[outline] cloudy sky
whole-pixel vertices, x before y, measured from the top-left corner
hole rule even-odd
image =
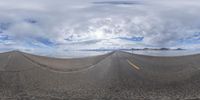
[[[64,52],[70,50],[97,49],[109,49],[128,48],[159,47],[171,47],[175,48],[180,47],[188,49],[196,49],[200,48],[200,15],[199,11],[200,7],[200,0],[140,0],[136,1],[130,0],[68,0],[0,0],[0,51],[15,50],[19,50],[31,52],[42,52],[46,53],[53,52]]]

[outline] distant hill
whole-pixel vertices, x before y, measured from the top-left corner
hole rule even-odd
[[[139,50],[185,50],[187,49],[179,48],[174,49],[168,48],[133,48],[129,49],[131,48],[127,49],[122,48],[120,49],[83,49],[79,51],[118,51],[116,50],[126,51]]]

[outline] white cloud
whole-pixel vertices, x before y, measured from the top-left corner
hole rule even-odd
[[[6,22],[10,23],[9,28],[1,33],[0,34],[6,34],[13,38],[8,42],[13,43],[18,44],[17,46],[13,45],[10,45],[9,48],[25,48],[33,50],[35,47],[27,46],[27,38],[31,42],[42,45],[39,41],[33,39],[36,37],[42,37],[51,41],[55,42],[56,47],[52,47],[52,50],[78,49],[101,48],[130,48],[134,46],[140,47],[144,46],[154,46],[161,47],[168,46],[166,47],[182,46],[183,44],[177,42],[178,40],[192,36],[195,32],[199,32],[200,24],[199,25],[200,16],[199,12],[200,6],[200,2],[196,0],[169,0],[171,1],[163,0],[162,1],[156,0],[147,0],[139,1],[138,0],[139,4],[124,5],[112,4],[114,5],[100,4],[93,4],[94,0],[61,0],[57,1],[41,0],[8,0],[0,2],[0,22]],[[144,37],[143,41],[138,42],[134,41],[130,41],[119,39],[117,37]],[[25,20],[27,19],[34,20],[36,23],[30,23]],[[198,46],[191,46],[195,44],[187,44],[189,48],[195,48]],[[5,43],[0,42],[2,48],[6,47],[6,40]],[[102,0],[95,0],[96,3]],[[125,2],[129,2],[132,0],[128,0]],[[44,48],[46,45],[43,45]]]

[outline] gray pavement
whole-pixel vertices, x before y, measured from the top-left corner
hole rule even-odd
[[[191,99],[198,100],[200,97],[200,55],[195,55],[172,57],[160,57],[139,55],[127,53],[119,51],[114,52],[103,55],[91,57],[71,59],[61,59],[38,56],[16,51],[10,52],[0,54],[0,98],[3,100],[69,100],[184,100]]]

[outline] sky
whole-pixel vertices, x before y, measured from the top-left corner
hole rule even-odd
[[[60,53],[72,50],[99,49],[109,49],[132,48],[139,48],[150,47],[155,48],[166,47],[175,48],[196,49],[200,49],[200,15],[199,11],[200,7],[200,0],[126,0],[0,0],[0,51],[18,50],[36,53]]]

